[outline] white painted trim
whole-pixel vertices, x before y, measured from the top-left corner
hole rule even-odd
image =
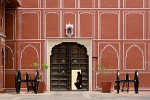
[[[148,39],[150,39],[150,11],[148,11],[148,22],[147,20],[148,24]],[[149,0],[149,4],[150,4],[150,0]]]
[[[109,41],[143,41],[141,42],[146,41],[150,40],[150,39],[143,39],[145,40],[141,39],[117,39],[119,40],[115,39],[94,39],[92,40],[96,40]],[[91,38],[93,38],[92,36]]]
[[[1,18],[1,30],[5,29],[4,28],[4,20],[2,16]]]
[[[96,90],[100,89],[100,88],[97,84],[98,84],[97,79],[98,81],[98,74],[100,73],[96,72],[96,80],[95,78],[96,82],[96,87],[95,86]]]
[[[12,9],[19,10],[150,10],[150,8],[5,8],[8,10],[14,10]]]
[[[59,7],[62,8],[64,8],[62,6],[62,2],[64,1],[60,0],[59,1]]]
[[[38,8],[42,7],[40,5],[40,3],[41,5],[40,0],[38,0]]]
[[[34,40],[42,41],[46,39],[19,39],[11,40],[13,39],[9,39],[4,41],[36,41]],[[54,38],[55,38],[55,37],[54,36]]]
[[[62,0],[62,8],[66,8],[64,6],[64,0]]]
[[[60,24],[60,37],[62,37],[62,11],[60,11],[60,22],[59,20],[60,23],[58,25]]]
[[[72,39],[76,40],[81,39],[93,39],[93,37],[80,37],[82,38],[78,37],[70,37],[72,38],[67,38],[67,39]],[[66,39],[66,38],[67,37],[46,37],[46,39]]]
[[[78,0],[75,0],[75,8],[78,8],[77,1]]]
[[[118,8],[120,8],[120,3],[121,5],[120,1],[121,0],[118,0]]]
[[[93,56],[95,57],[97,53],[95,52],[96,50],[95,51],[96,47],[96,44],[93,40],[92,45],[93,45],[92,48],[93,46],[92,52],[93,50]],[[95,70],[95,67],[94,68]]]
[[[80,8],[80,0],[78,0],[78,8]]]
[[[77,37],[80,37],[79,33],[80,35],[80,15],[78,10],[78,24],[77,28],[78,30]]]
[[[147,53],[148,57],[148,70],[150,70],[150,41],[148,44],[148,55]]]

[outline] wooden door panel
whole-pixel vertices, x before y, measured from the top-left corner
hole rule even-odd
[[[74,70],[81,70],[81,73],[83,77],[82,79],[83,81],[82,87],[83,86],[82,90],[88,90],[88,59],[87,50],[84,46],[79,44],[75,42],[64,42],[60,44],[53,47],[52,52],[51,50],[52,54],[50,57],[51,61],[50,63],[51,67],[50,71],[51,73],[51,82],[50,84],[51,88],[50,90],[54,91],[61,90],[59,91],[65,90],[70,91],[71,89],[71,85],[74,83],[71,83],[71,78],[72,76],[71,71]]]

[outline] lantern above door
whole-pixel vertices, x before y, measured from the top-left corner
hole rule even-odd
[[[68,37],[72,37],[73,35],[73,26],[74,25],[70,24],[70,21],[68,25],[67,23],[65,28],[66,30],[66,34]]]

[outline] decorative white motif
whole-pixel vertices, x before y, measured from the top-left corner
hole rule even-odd
[[[72,37],[73,33],[73,26],[74,25],[70,24],[70,21],[68,25],[67,23],[65,28],[66,30],[66,34],[68,37]]]
[[[1,37],[1,42],[5,44],[5,38]]]

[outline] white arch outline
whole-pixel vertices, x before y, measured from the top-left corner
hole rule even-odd
[[[107,48],[110,47],[116,52],[118,60],[118,70],[119,68],[119,54],[115,47],[113,45],[109,44],[107,45],[101,50],[100,54],[99,58],[100,56],[100,61],[99,59],[101,65],[102,52]]]
[[[6,69],[5,67],[5,70],[15,70],[15,60],[14,53],[11,48],[11,47],[5,44],[5,50],[7,48],[11,51],[12,55],[13,65],[13,69]]]
[[[144,61],[144,55],[143,51],[138,45],[134,44],[130,46],[127,50],[125,54],[124,67],[123,69],[127,70],[131,70],[132,69],[127,69],[126,66],[126,61],[128,54],[128,53],[130,50],[131,49],[134,47],[138,48],[141,52],[142,53],[143,65],[143,69],[141,70],[145,69],[145,68],[144,64],[145,66]],[[138,68],[138,70],[139,70],[139,69]]]
[[[26,45],[28,46],[25,46],[21,52],[20,61],[20,68],[18,69],[21,69],[22,63],[22,54],[24,51],[26,49],[30,47],[34,49],[35,50],[37,55],[36,54],[38,61],[37,60],[38,64],[40,65],[39,62],[39,55],[38,51],[35,46],[34,46],[30,44]],[[38,68],[39,70],[40,68],[40,66]],[[35,69],[31,69],[29,70],[33,70]]]

